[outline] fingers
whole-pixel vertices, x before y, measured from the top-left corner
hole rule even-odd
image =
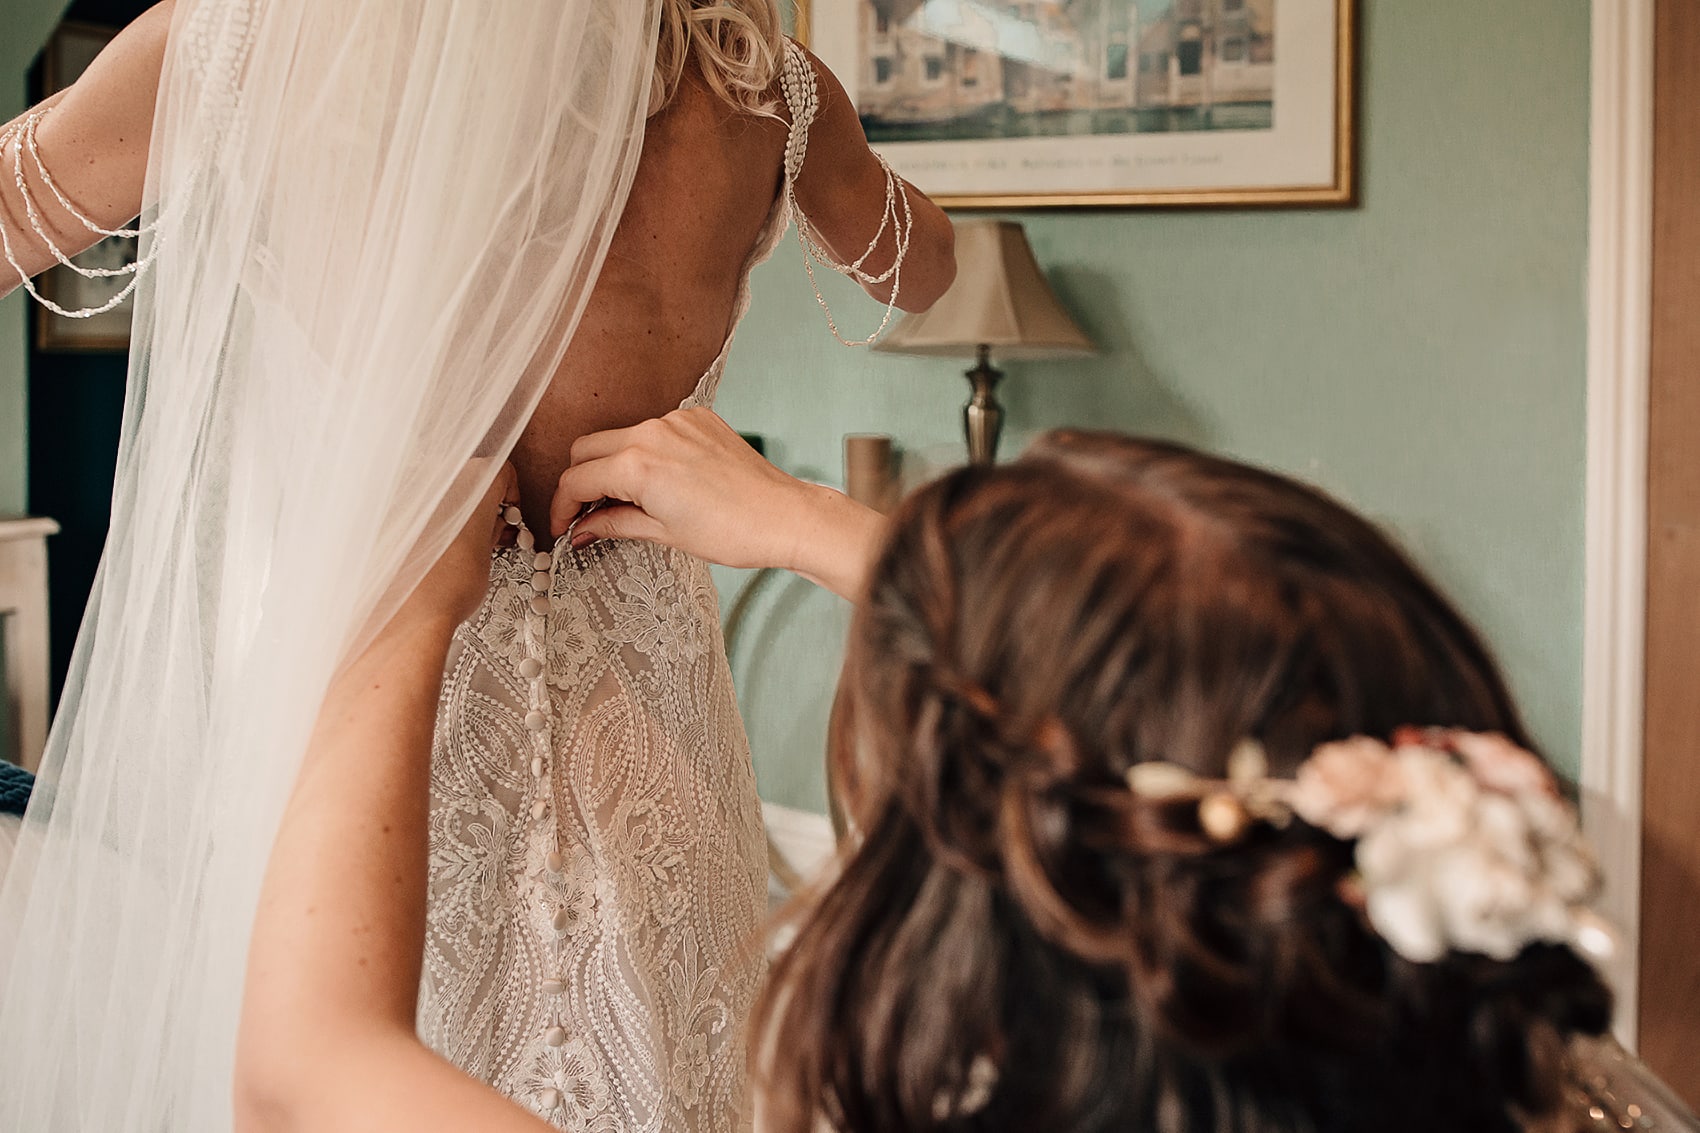
[[[550,523],[552,534],[557,537],[563,534],[584,505],[607,498],[641,505],[645,477],[648,467],[646,460],[633,449],[619,449],[611,455],[575,464],[562,475],[551,504]]]
[[[563,535],[586,504],[605,499],[629,502],[641,510],[651,503],[665,514],[664,501],[700,488],[703,470],[743,456],[744,442],[726,423],[709,409],[697,407],[678,411],[629,427],[585,435],[571,447],[572,466],[561,477],[551,504],[550,525],[553,536]]]
[[[673,411],[660,418],[650,419],[629,427],[582,435],[571,447],[570,458],[573,465],[605,458],[621,452],[635,450],[663,452],[676,449],[693,440],[700,446],[706,441],[712,441],[710,447],[724,446],[728,439],[741,440],[728,424],[708,407],[697,406]]]
[[[511,462],[501,462],[489,457],[473,457],[457,475],[451,494],[456,494],[468,487],[476,487],[481,499],[492,508],[517,491],[517,475]]]
[[[645,421],[634,426],[609,430],[583,435],[574,442],[570,449],[570,460],[575,465],[593,460],[602,459],[639,444],[649,433],[654,421]]]
[[[463,537],[475,537],[485,521],[490,524],[489,542],[493,548],[511,540],[511,529],[503,517],[505,506],[518,502],[518,475],[510,461],[497,465],[494,460],[476,457],[468,466],[463,476],[491,477],[485,484],[477,505],[465,528]],[[492,477],[491,468],[495,470]]]
[[[505,512],[508,506],[517,506],[519,499],[517,472],[511,462],[506,462],[500,469],[484,504],[486,511],[495,513],[493,519],[494,529],[491,542],[494,548],[512,546],[516,543],[517,529],[507,521]]]
[[[627,504],[616,504],[599,509],[584,518],[574,530],[573,548],[578,549],[602,539],[633,540],[664,542],[665,530],[663,525],[637,507]]]

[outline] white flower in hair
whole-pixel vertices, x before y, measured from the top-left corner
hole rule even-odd
[[[1452,950],[1474,952],[1507,961],[1533,942],[1572,943],[1578,934],[1583,905],[1595,891],[1598,875],[1571,808],[1560,798],[1553,778],[1537,758],[1501,737],[1448,733],[1416,733],[1392,746],[1361,738],[1320,748],[1301,768],[1288,797],[1299,818],[1344,839],[1357,839],[1356,857],[1367,914],[1374,928],[1399,954],[1415,962],[1432,962]]]
[[[1295,812],[1307,822],[1344,838],[1356,837],[1398,806],[1406,793],[1400,769],[1386,745],[1364,736],[1321,746],[1301,766],[1288,798]]]
[[[1538,758],[1499,734],[1457,732],[1447,734],[1448,747],[1466,762],[1477,780],[1483,787],[1514,797],[1525,794],[1544,795],[1557,800],[1558,794],[1552,775]]]
[[[1455,949],[1508,961],[1535,942],[1570,943],[1597,959],[1611,953],[1612,931],[1585,908],[1598,889],[1599,873],[1572,809],[1543,762],[1502,736],[1407,729],[1390,745],[1365,736],[1323,745],[1301,764],[1293,781],[1269,780],[1267,758],[1255,740],[1242,741],[1229,759],[1227,780],[1206,779],[1179,765],[1151,760],[1128,768],[1127,783],[1134,792],[1158,803],[1196,803],[1199,828],[1217,845],[1232,846],[1257,822],[1283,827],[1292,815],[1355,846],[1356,876],[1346,897],[1362,904],[1372,926],[1400,955],[1415,962],[1433,962]]]

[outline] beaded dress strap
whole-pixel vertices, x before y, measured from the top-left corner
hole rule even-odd
[[[893,319],[899,298],[902,268],[913,232],[913,212],[906,185],[882,155],[874,154],[885,175],[885,201],[880,224],[861,256],[851,263],[840,263],[819,239],[814,226],[800,206],[795,185],[802,172],[807,152],[808,136],[820,107],[819,81],[808,53],[787,39],[780,82],[792,118],[785,156],[785,197],[795,223],[811,285],[833,336],[845,346],[868,346],[880,338]],[[890,285],[890,295],[877,329],[863,340],[845,339],[815,276],[815,264],[822,264],[868,287]],[[890,230],[895,247],[893,263],[878,276],[863,269]]]
[[[809,132],[818,111],[818,90],[812,65],[804,51],[795,43],[786,39],[781,75],[781,87],[791,118],[785,155],[785,172],[788,183],[800,174],[806,155]]]

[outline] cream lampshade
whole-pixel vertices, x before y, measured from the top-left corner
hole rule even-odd
[[[956,224],[957,275],[953,286],[927,312],[905,316],[874,349],[882,352],[977,359],[977,365],[965,373],[973,389],[963,414],[970,459],[976,463],[992,463],[1005,414],[994,393],[1003,373],[990,365],[992,350],[1005,359],[1028,360],[1083,356],[1096,353],[1093,343],[1058,302],[1036,260],[1020,224],[1002,220],[972,220]]]

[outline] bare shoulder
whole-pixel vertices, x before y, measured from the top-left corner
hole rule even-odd
[[[867,180],[880,175],[853,102],[840,80],[820,58],[806,48],[792,43],[814,72],[817,101],[812,119],[808,126],[808,147],[805,168],[816,175],[806,180],[814,182],[804,192],[805,197],[835,190],[860,191]]]
[[[843,116],[857,123],[857,138],[862,141],[860,127],[851,98],[836,74],[816,55],[806,47],[788,38],[787,43],[802,55],[814,72],[820,105],[817,114],[816,125],[822,125],[831,117]]]
[[[855,105],[841,82],[819,58],[803,47],[803,56],[814,70],[817,104],[809,129],[804,161],[795,181],[796,205],[808,224],[840,261],[859,263],[881,282],[860,281],[865,291],[882,302],[892,297],[882,274],[897,259],[895,224],[888,233],[884,212],[893,198],[893,189],[901,186],[905,209],[912,209],[913,226],[904,247],[900,307],[912,311],[926,310],[947,289],[955,276],[954,235],[949,219],[921,191],[897,177],[871,149]]]

